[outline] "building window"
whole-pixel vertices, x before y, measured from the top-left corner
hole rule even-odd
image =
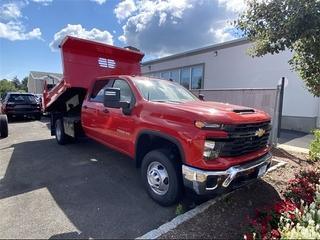
[[[160,78],[160,72],[156,72],[158,73],[154,73],[154,77],[159,78]]]
[[[191,89],[201,89],[202,87],[202,83],[203,67],[201,66],[197,67],[193,67],[191,70]]]
[[[156,78],[161,78],[169,80],[171,78],[174,82],[178,83],[188,89],[202,89],[203,87],[203,66],[201,65],[197,65],[199,66],[189,67],[190,68],[177,69],[169,71],[160,72],[156,72],[150,75]]]
[[[171,79],[175,82],[179,83],[180,82],[179,79],[179,70],[173,70],[175,71],[171,71]]]
[[[190,68],[186,69],[182,69],[181,72],[180,84],[186,88],[189,89],[190,83]]]
[[[163,79],[165,79],[169,80],[169,72],[164,72],[161,74]]]

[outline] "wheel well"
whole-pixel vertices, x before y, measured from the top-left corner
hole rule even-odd
[[[169,152],[175,156],[173,157],[181,162],[181,163],[186,161],[185,160],[184,155],[182,147],[179,142],[171,137],[161,134],[150,132],[146,133],[140,134],[136,143],[136,154],[135,159],[136,163],[136,167],[139,168],[141,167],[142,161],[145,155],[149,152],[156,149],[167,149],[171,151]]]

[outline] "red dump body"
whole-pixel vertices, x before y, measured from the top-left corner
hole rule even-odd
[[[63,94],[70,88],[79,88],[88,89],[88,88],[93,80],[98,77],[112,75],[141,75],[141,71],[140,62],[144,55],[144,54],[137,51],[126,49],[87,40],[69,36],[66,36],[60,44],[64,78],[48,93],[46,86],[45,88],[43,96],[44,111],[50,111],[50,106]]]

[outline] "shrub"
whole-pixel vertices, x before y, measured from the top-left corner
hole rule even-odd
[[[310,142],[309,151],[309,155],[311,160],[315,161],[319,161],[320,159],[320,129],[317,129],[313,131],[314,136],[315,134],[315,138],[314,140]]]
[[[310,170],[302,170],[297,174],[296,174],[294,179],[289,181],[286,191],[282,193],[285,199],[284,201],[274,202],[272,207],[266,205],[264,209],[255,209],[255,219],[248,217],[245,219],[245,223],[240,225],[245,239],[278,239],[282,238],[287,239],[320,239],[320,186],[319,182],[320,176],[320,169],[312,169]]]
[[[288,212],[284,212],[280,218],[279,224],[278,228],[282,238],[287,239],[320,239],[320,185],[317,183],[316,188],[314,201],[309,205],[305,205],[303,199],[301,202],[300,211],[297,207],[293,213]]]
[[[296,206],[300,206],[300,200],[302,199],[304,200],[306,204],[311,204],[315,195],[316,189],[316,184],[319,183],[320,174],[320,170],[318,169],[311,169],[309,170],[300,170],[298,174],[295,174],[295,178],[289,181],[289,183],[285,191],[285,192],[282,193],[285,198],[286,199],[292,201]]]

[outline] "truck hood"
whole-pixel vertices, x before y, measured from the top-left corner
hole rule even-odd
[[[225,103],[206,101],[192,101],[179,104],[167,104],[169,105],[164,112],[167,110],[170,111],[174,109],[176,115],[178,114],[182,117],[187,117],[196,120],[210,122],[229,124],[234,124],[247,123],[248,121],[255,122],[270,120],[270,116],[263,111],[247,107]],[[171,115],[169,112],[167,114]]]

